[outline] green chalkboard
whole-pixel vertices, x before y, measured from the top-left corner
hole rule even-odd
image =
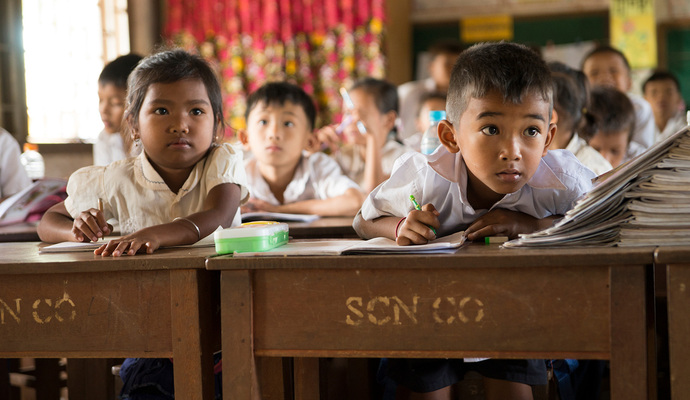
[[[666,41],[667,47],[668,70],[674,74],[679,79],[681,86],[681,91],[687,107],[690,107],[690,29],[670,29],[667,33]]]

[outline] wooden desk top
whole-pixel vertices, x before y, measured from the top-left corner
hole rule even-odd
[[[399,268],[432,268],[454,266],[460,266],[472,268],[497,267],[523,267],[528,266],[537,267],[597,265],[637,265],[646,264],[651,265],[654,261],[654,247],[624,248],[611,247],[591,248],[527,249],[503,249],[496,245],[488,245],[477,243],[468,243],[452,254],[353,255],[341,256],[262,257],[252,258],[233,258],[229,256],[209,258],[206,263],[207,269],[216,270],[307,268],[337,268],[348,269],[369,268],[376,269]]]
[[[289,223],[289,232],[290,236],[296,239],[319,238],[358,238],[352,226],[353,217],[323,217],[308,223]]]
[[[36,242],[23,242],[21,243],[0,243],[0,274],[22,274],[109,271],[128,270],[183,269],[204,269],[204,260],[208,257],[215,254],[215,249],[211,247],[196,247],[160,249],[151,255],[143,254],[134,256],[112,257],[105,257],[94,255],[91,251],[48,254],[38,254],[39,247],[47,244]]]
[[[658,264],[677,264],[682,263],[686,264],[690,263],[690,248],[682,246],[660,246],[656,248],[655,255],[655,262]]]
[[[20,224],[16,224],[0,227],[0,242],[18,242],[39,241],[36,224],[21,223]]]

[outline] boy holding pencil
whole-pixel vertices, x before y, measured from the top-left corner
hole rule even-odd
[[[407,153],[397,161],[391,177],[369,194],[354,222],[355,230],[364,238],[383,236],[396,240],[399,245],[421,244],[440,236],[464,230],[469,241],[499,235],[515,238],[519,235],[548,227],[571,207],[575,200],[591,188],[591,180],[595,175],[566,150],[547,150],[557,127],[552,122],[552,83],[549,69],[541,58],[526,46],[510,43],[485,43],[476,45],[461,54],[452,71],[447,104],[448,119],[439,123],[438,134],[443,146],[433,154]],[[450,399],[452,386],[463,378],[465,372],[473,370],[483,374],[487,399],[532,399],[531,385],[544,385],[547,380],[544,360],[498,360],[492,359],[428,360],[389,359],[386,374],[398,383],[397,399]],[[410,200],[411,195],[424,206],[417,210]]]

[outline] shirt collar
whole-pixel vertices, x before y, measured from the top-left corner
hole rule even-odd
[[[148,189],[158,191],[170,191],[170,189],[159,174],[151,164],[143,150],[137,157],[135,164],[135,178],[140,185]],[[204,162],[210,155],[210,154],[196,164],[185,182],[178,192],[178,195],[186,193],[195,187],[199,182],[203,174]]]

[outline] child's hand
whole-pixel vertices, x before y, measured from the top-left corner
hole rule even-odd
[[[95,255],[109,256],[111,255],[115,257],[123,255],[134,255],[138,252],[152,253],[160,247],[160,243],[156,235],[146,234],[147,230],[146,229],[124,236],[123,237],[111,240],[94,251]]]
[[[398,226],[396,242],[399,245],[424,244],[437,237],[432,230],[431,227],[437,230],[441,227],[438,219],[439,213],[432,204],[429,203],[422,206],[422,210],[414,210],[410,211],[404,221]]]
[[[497,208],[476,219],[465,231],[466,239],[474,241],[489,236],[507,236],[511,239],[516,239],[520,233],[530,233],[540,229],[539,221],[541,220],[524,213]]]
[[[241,212],[244,213],[261,211],[268,212],[278,212],[278,207],[272,204],[262,200],[254,198],[250,198],[241,208]]]
[[[111,233],[113,229],[112,225],[108,224],[105,219],[103,212],[91,207],[91,209],[81,212],[78,217],[73,220],[72,232],[76,241],[83,242],[91,241],[95,242],[107,235]]]
[[[332,154],[336,152],[340,147],[342,143],[342,139],[336,131],[336,125],[328,125],[318,130],[315,135],[315,140],[311,141],[310,145],[308,150],[312,152],[327,151]]]

